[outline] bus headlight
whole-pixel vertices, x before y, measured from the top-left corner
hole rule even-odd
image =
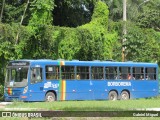
[[[24,88],[23,94],[25,94],[28,90],[28,86]]]

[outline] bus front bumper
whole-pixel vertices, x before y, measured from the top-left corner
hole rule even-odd
[[[5,94],[4,97],[4,101],[28,101],[28,99],[27,95],[13,96],[12,96]]]

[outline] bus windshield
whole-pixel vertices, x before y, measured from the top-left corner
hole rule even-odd
[[[11,67],[13,68],[8,68],[6,72],[5,87],[23,87],[27,86],[28,81],[27,77],[28,73],[28,68],[26,67],[17,67],[19,68]]]

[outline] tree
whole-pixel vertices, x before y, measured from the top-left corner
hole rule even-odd
[[[107,6],[102,2],[98,2],[96,5],[92,18],[92,20],[88,23],[84,25],[80,26],[76,28],[62,27],[53,27],[49,35],[49,39],[45,39],[44,42],[45,40],[46,45],[48,45],[47,49],[48,51],[50,50],[51,51],[47,53],[52,53],[52,56],[49,56],[53,59],[57,59],[60,58],[69,60],[73,59],[86,60],[90,60],[99,59],[103,60],[112,58],[112,50],[113,42],[117,40],[116,39],[117,36],[116,31],[114,34],[107,32],[109,31],[105,28],[108,28],[108,13]],[[45,49],[41,50],[43,44],[41,44],[42,45],[40,48],[36,47],[38,51],[37,52],[41,53],[41,57]],[[29,43],[33,44],[39,42],[34,40],[36,40],[36,39],[32,39],[32,43],[31,40]],[[41,38],[41,42],[46,36],[47,35],[41,34],[43,35],[37,38]],[[41,29],[37,29],[40,30],[44,30],[43,34],[44,33],[46,32],[44,28]],[[32,51],[36,51],[34,50],[33,50],[35,47],[31,47]],[[48,44],[50,43],[52,47],[51,48]],[[39,58],[40,56],[35,55]],[[38,39],[40,44],[40,40]],[[39,45],[36,44],[38,47]],[[50,41],[49,43],[47,42]]]
[[[30,8],[32,13],[30,18],[28,26],[26,28],[29,33],[30,36],[28,40],[27,38],[26,44],[24,44],[26,48],[25,49],[29,50],[23,53],[28,57],[26,58],[45,58],[49,57],[48,52],[50,52],[50,49],[53,49],[51,48],[46,48],[51,45],[49,45],[52,38],[51,36],[52,30],[51,26],[52,24],[53,17],[52,16],[52,11],[54,7],[54,2],[50,0],[35,0],[31,3]],[[29,47],[26,47],[27,46]]]
[[[109,14],[108,7],[102,2],[97,2],[97,4],[95,6],[94,11],[93,13],[91,22],[80,27],[81,28],[86,29],[87,33],[91,33],[86,36],[90,39],[85,39],[85,40],[82,46],[83,50],[82,49],[83,53],[84,54],[88,55],[88,59],[86,60],[93,60],[97,59],[101,60],[112,59],[113,53],[113,44],[116,40],[117,39],[117,35],[116,32],[109,33],[107,27],[108,29],[108,18]]]
[[[23,22],[27,9],[29,5],[29,0],[27,0],[27,1],[23,14],[21,18],[20,25],[21,26]],[[19,32],[20,34],[19,28],[16,36],[16,43],[14,44],[17,44],[19,39]]]
[[[0,23],[2,21],[4,8],[5,4],[5,0],[3,0],[2,4],[1,7],[2,5],[1,9],[0,18]]]
[[[158,61],[158,60],[160,56],[160,52],[159,42],[160,34],[159,34],[152,29],[142,29],[134,25],[129,24],[131,25],[126,29],[128,29],[127,40],[125,44],[124,45],[126,48],[126,52],[127,56],[126,56],[128,60],[137,61],[150,62],[154,62]]]
[[[23,15],[24,9],[26,5],[28,0],[17,0],[19,1],[15,0],[3,0],[3,3],[5,2],[5,7],[3,7],[4,4],[2,4],[1,16],[2,14],[3,16],[2,22],[5,23],[19,23],[21,20],[21,16]],[[28,24],[28,20],[30,15],[30,12],[28,8],[26,13],[28,13],[24,16],[24,20],[23,25],[27,25]]]
[[[57,26],[74,27],[76,27],[87,23],[90,22],[93,11],[94,5],[96,0],[75,0],[77,1],[73,0],[55,0],[55,7],[53,13],[54,21],[53,19],[53,24]]]
[[[117,21],[121,19],[122,19],[123,13],[123,4],[122,0],[104,0],[108,6],[109,8],[110,14],[109,12],[110,18],[111,19],[114,21]]]
[[[138,19],[136,21],[138,26],[140,26],[142,28],[153,28],[155,30],[160,32],[160,18],[159,20],[160,16],[160,8],[159,10],[160,6],[160,1],[158,0],[153,0],[155,1],[150,1],[145,4],[147,5],[143,5],[141,8],[142,14],[139,14]]]

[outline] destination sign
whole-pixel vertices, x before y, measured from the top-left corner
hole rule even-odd
[[[29,66],[29,62],[23,61],[13,61],[9,62],[8,66]]]
[[[131,82],[108,82],[108,86],[131,86]]]

